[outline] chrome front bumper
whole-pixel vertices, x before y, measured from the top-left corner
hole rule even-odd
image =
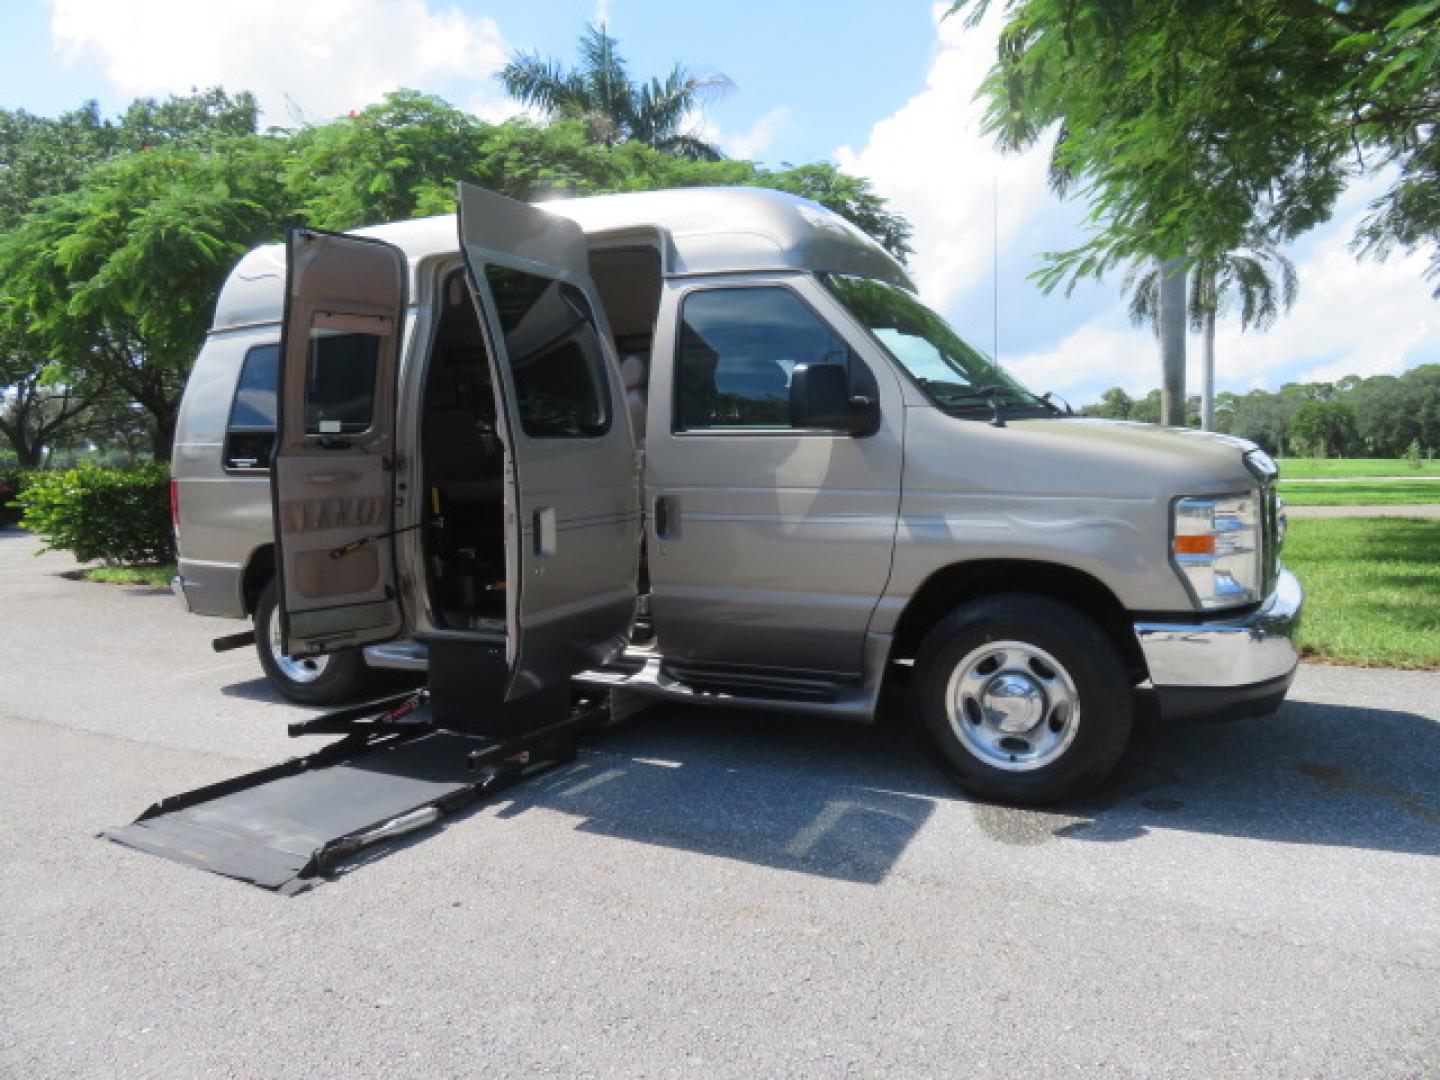
[[[1190,623],[1156,621],[1135,623],[1135,631],[1154,686],[1158,689],[1228,690],[1266,686],[1278,689],[1282,696],[1297,667],[1299,655],[1293,640],[1304,602],[1304,592],[1296,576],[1281,568],[1273,591],[1259,609],[1243,616]]]

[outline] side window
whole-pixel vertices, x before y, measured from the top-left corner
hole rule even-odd
[[[797,364],[848,363],[851,353],[843,339],[791,290],[779,286],[707,289],[690,293],[683,301],[677,359],[676,430],[731,428],[789,429],[789,374]]]
[[[382,338],[373,334],[340,331],[316,327],[312,329],[306,381],[305,428],[306,435],[336,435],[359,434],[370,430],[373,417],[377,365]]]
[[[489,264],[484,270],[499,316],[515,385],[520,423],[526,436],[548,438],[601,436],[609,429],[610,403],[603,352],[591,309],[583,292],[572,285],[531,273]]]
[[[235,470],[268,470],[273,447],[276,419],[279,348],[278,343],[252,347],[245,355],[227,425],[224,453],[225,468]]]

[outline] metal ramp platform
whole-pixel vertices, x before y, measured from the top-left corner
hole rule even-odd
[[[582,701],[556,722],[505,738],[436,727],[423,692],[329,715],[291,726],[291,735],[344,733],[344,737],[315,753],[157,802],[131,824],[106,830],[100,835],[121,844],[291,896],[319,883],[362,849],[432,825],[443,817],[575,757],[574,737],[603,718],[604,710]]]

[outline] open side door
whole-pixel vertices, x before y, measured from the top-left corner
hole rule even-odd
[[[280,400],[272,475],[272,500],[284,648],[291,654],[304,654],[392,640],[404,626],[393,557],[395,400],[406,296],[406,259],[399,249],[378,240],[297,228],[287,234],[287,289],[281,347]]]
[[[565,683],[572,675],[605,662],[623,647],[636,611],[640,535],[639,464],[609,330],[588,267],[585,236],[573,221],[462,183],[458,187],[460,239],[474,296],[487,333],[501,438],[506,452],[505,485],[508,700]]]

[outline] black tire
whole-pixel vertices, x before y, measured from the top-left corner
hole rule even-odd
[[[281,695],[300,704],[325,705],[348,702],[359,699],[371,684],[372,674],[358,649],[348,648],[317,658],[321,671],[307,678],[286,670],[271,644],[272,628],[276,618],[276,588],[273,580],[265,586],[257,600],[254,619],[257,654],[268,681]]]
[[[1029,805],[1052,803],[1082,795],[1097,786],[1111,773],[1123,753],[1131,733],[1134,705],[1132,684],[1115,644],[1094,622],[1066,603],[1038,595],[1007,593],[980,598],[961,607],[939,622],[923,641],[916,659],[915,697],[920,721],[946,772],[965,791],[986,800]],[[1015,730],[1038,716],[1032,728]]]

